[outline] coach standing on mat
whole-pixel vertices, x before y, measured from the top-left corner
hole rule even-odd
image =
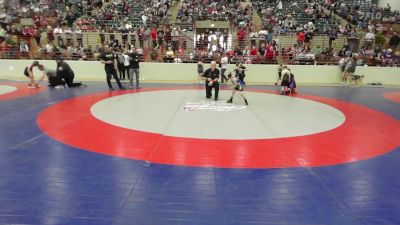
[[[105,69],[107,77],[107,83],[109,87],[110,90],[114,90],[111,83],[111,77],[113,76],[117,83],[120,89],[124,89],[124,88],[120,82],[120,81],[117,75],[116,68],[116,63],[117,55],[113,53],[108,45],[107,44],[104,48],[104,52],[100,55],[101,63],[105,64]]]
[[[132,52],[128,55],[129,57],[129,65],[128,76],[130,80],[130,87],[132,90],[133,86],[133,75],[135,72],[136,82],[136,88],[139,88],[139,75],[140,65],[139,67],[140,60],[140,56],[141,55],[137,54],[136,48],[132,48]]]
[[[213,61],[211,63],[211,68],[207,69],[204,73],[203,77],[205,78],[206,94],[206,98],[211,98],[212,94],[212,88],[216,89],[215,90],[215,95],[214,100],[216,101],[218,100],[219,88],[219,81],[218,83],[220,71],[216,68],[216,63],[217,62]]]

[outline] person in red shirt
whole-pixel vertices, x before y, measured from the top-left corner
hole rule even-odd
[[[275,56],[275,49],[273,44],[271,43],[267,46],[265,56],[265,60],[272,60]]]
[[[256,47],[257,46],[253,46],[251,50],[250,51],[251,62],[254,64],[257,63],[259,63],[258,50]]]
[[[31,36],[33,32],[33,28],[29,26],[28,26],[24,27],[24,28],[22,32],[23,35],[26,36],[30,37]]]
[[[253,46],[251,50],[250,51],[250,56],[257,56],[258,50],[256,47],[257,46]]]
[[[303,45],[305,38],[305,34],[303,30],[302,30],[300,31],[299,31],[297,35],[297,39],[298,45]]]
[[[237,32],[238,44],[240,48],[242,48],[244,44],[244,40],[245,36],[246,35],[244,30],[242,29],[241,29]]]
[[[151,32],[151,36],[153,45],[153,47],[156,47],[157,45],[157,30],[158,29],[152,28]]]

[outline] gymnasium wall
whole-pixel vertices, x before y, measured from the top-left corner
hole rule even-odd
[[[178,64],[156,63],[141,63],[141,77],[146,82],[192,83],[196,81],[197,77],[197,64]],[[290,68],[296,77],[297,83],[302,84],[330,85],[340,83],[340,71],[338,66],[291,65]],[[365,75],[364,83],[373,82],[380,82],[386,85],[400,85],[400,68],[376,67],[357,67],[356,74]],[[105,81],[105,75],[104,66],[100,62],[86,61],[67,61],[74,71],[77,80],[96,80]],[[246,80],[249,84],[271,84],[275,82],[277,74],[277,65],[245,65],[248,70]],[[33,61],[23,60],[0,60],[0,79],[22,80],[26,79],[23,75],[23,69]],[[48,67],[55,69],[56,65],[56,61],[44,60],[39,62]],[[228,72],[234,69],[234,64],[228,66]],[[40,71],[36,70],[33,72],[37,73]],[[210,65],[205,65],[206,69]]]

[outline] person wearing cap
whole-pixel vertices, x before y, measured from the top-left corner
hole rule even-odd
[[[211,64],[211,68],[210,68],[205,71],[203,76],[206,82],[205,81],[206,93],[206,98],[211,98],[212,94],[212,88],[216,89],[215,90],[215,94],[214,99],[216,101],[218,100],[219,88],[219,81],[218,83],[220,71],[216,68],[217,64],[216,61],[212,61]]]
[[[24,71],[24,75],[31,81],[28,83],[28,87],[31,88],[37,88],[39,87],[39,83],[44,79],[44,75],[41,76],[37,82],[35,82],[33,71],[34,66],[35,67],[39,67],[39,65],[40,65],[38,61],[33,61],[31,64],[26,66]]]

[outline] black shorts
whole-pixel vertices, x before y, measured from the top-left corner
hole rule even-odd
[[[234,89],[238,91],[243,91],[243,86],[237,85],[236,85]]]
[[[24,75],[29,78],[28,68],[26,67],[24,71]]]
[[[289,81],[287,80],[283,80],[281,84],[281,86],[285,86],[288,87],[289,85]]]

